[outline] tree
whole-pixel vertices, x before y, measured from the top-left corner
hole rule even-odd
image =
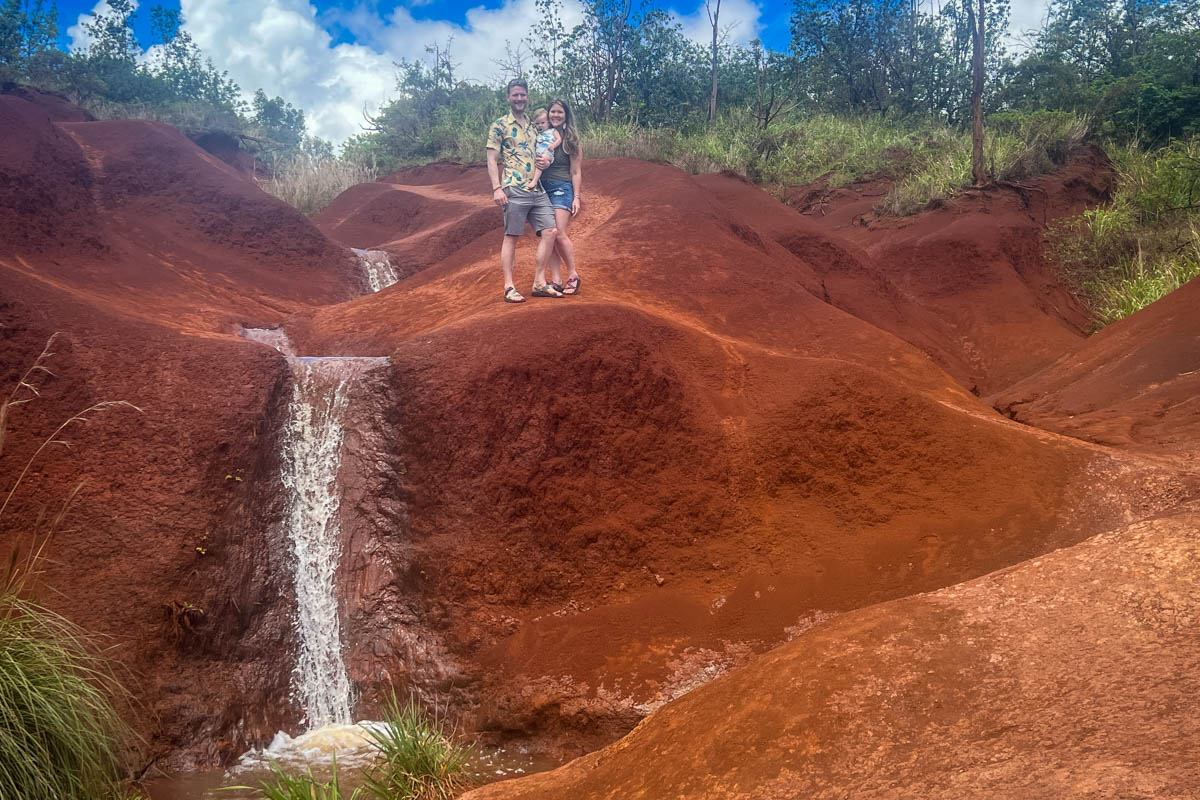
[[[269,138],[287,149],[293,149],[299,146],[304,138],[305,130],[305,122],[303,110],[294,107],[281,97],[269,98],[262,89],[257,89],[252,102],[253,121],[258,124]]]
[[[983,142],[983,121],[982,102],[984,83],[984,70],[985,0],[978,0],[978,12],[971,15],[974,19],[973,30],[973,45],[974,53],[972,63],[973,82],[972,101],[972,171],[975,186],[984,186],[990,181],[984,161]]]
[[[767,130],[772,122],[781,115],[789,113],[798,107],[798,102],[790,91],[791,79],[788,61],[783,54],[765,51],[760,40],[756,39],[751,42],[751,51],[754,63],[755,89],[753,105],[753,113],[762,129]]]
[[[30,78],[32,65],[45,59],[47,54],[53,51],[58,36],[57,9],[53,2],[47,7],[43,0],[5,0],[0,6],[0,81],[26,80]]]
[[[565,88],[560,69],[561,56],[567,35],[562,20],[562,0],[534,0],[537,11],[537,21],[533,26],[525,42],[535,61],[532,70],[533,79],[535,87],[546,94],[553,96],[564,93]]]
[[[718,87],[718,40],[721,0],[716,0],[715,7],[710,0],[705,0],[705,8],[712,31],[711,62],[712,87],[708,107],[708,121],[711,122],[716,118]]]
[[[24,15],[23,3],[19,0],[6,0],[0,8],[0,80],[15,80],[22,72],[22,58]]]
[[[228,76],[228,72],[217,72],[210,59],[205,58],[188,33],[181,28],[181,15],[179,10],[157,6],[151,9],[151,28],[161,45],[155,50],[150,67],[151,73],[164,82],[172,99],[182,101],[205,101],[220,109],[235,111],[240,103],[240,89]]]
[[[133,21],[136,7],[133,0],[108,0],[109,13],[95,13],[91,20],[83,24],[84,29],[91,39],[88,49],[88,59],[95,61],[107,61],[134,64],[140,52],[133,29]]]

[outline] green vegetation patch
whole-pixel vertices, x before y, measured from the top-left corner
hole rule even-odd
[[[1099,326],[1115,322],[1154,302],[1200,274],[1200,134],[1148,152],[1134,145],[1107,147],[1118,171],[1118,184],[1110,204],[1056,223],[1047,236],[1051,254],[1093,308]]]

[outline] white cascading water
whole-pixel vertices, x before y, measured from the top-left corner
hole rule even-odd
[[[377,292],[398,282],[398,277],[390,262],[389,255],[383,250],[364,250],[351,248],[357,257],[365,279],[371,291]]]
[[[366,764],[378,757],[369,733],[382,723],[367,721],[353,722],[354,693],[344,662],[337,588],[335,578],[340,555],[338,514],[340,503],[339,475],[345,418],[355,383],[365,372],[388,363],[388,358],[329,357],[323,358],[296,357],[285,333],[280,329],[242,328],[242,336],[272,347],[286,356],[295,380],[282,451],[282,481],[288,493],[286,517],[287,535],[292,551],[297,608],[296,627],[301,650],[293,672],[294,698],[306,713],[307,730],[294,737],[281,730],[266,748],[245,752],[233,772],[272,776],[279,764],[292,771],[333,762],[344,765]],[[527,756],[510,754],[501,749],[480,753],[476,765],[499,778],[524,774],[533,764]]]
[[[338,514],[340,503],[339,469],[345,415],[352,385],[363,372],[387,361],[376,358],[293,358],[288,359],[295,379],[284,440],[282,482],[289,493],[286,518],[293,558],[300,653],[292,675],[296,701],[304,708],[310,731],[330,724],[350,724],[354,698],[342,653],[341,628],[335,578],[340,555]]]

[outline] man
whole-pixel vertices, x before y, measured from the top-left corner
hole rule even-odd
[[[535,168],[535,150],[538,130],[525,114],[528,103],[528,89],[525,80],[514,79],[507,85],[506,96],[511,112],[492,123],[487,142],[487,161],[494,201],[504,212],[505,233],[501,251],[501,259],[505,282],[504,301],[511,303],[522,303],[526,300],[515,288],[513,280],[516,241],[523,234],[527,220],[540,238],[536,256],[536,268],[532,294],[541,297],[563,297],[562,292],[545,281],[546,262],[553,249],[557,232],[553,210],[546,194],[539,185],[534,191],[526,188]]]

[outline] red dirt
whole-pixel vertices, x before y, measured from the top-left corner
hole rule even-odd
[[[1145,798],[1194,796],[1200,777],[1193,755],[1200,727],[1187,699],[1200,689],[1200,651],[1194,633],[1200,614],[1196,531],[1200,516],[1195,511],[1136,525],[972,582],[843,615],[657,711],[622,741],[552,772],[489,786],[465,795],[463,800],[675,798],[769,800],[820,798]]]
[[[1114,404],[1181,366],[1167,357],[1139,372],[1120,361],[1137,336],[1082,339],[1083,316],[1040,259],[1041,195],[996,189],[913,219],[840,227],[807,218],[739,180],[625,160],[589,161],[587,205],[571,228],[585,281],[579,298],[509,306],[499,301],[498,221],[481,168],[440,163],[349,190],[312,224],[167,127],[148,123],[54,123],[25,101],[0,97],[0,112],[16,126],[0,162],[6,208],[17,204],[0,241],[0,362],[7,387],[55,329],[66,345],[42,400],[19,407],[0,481],[58,420],[98,398],[137,401],[145,415],[104,415],[82,430],[71,456],[44,461],[6,531],[85,476],[90,481],[57,545],[48,583],[75,588],[59,605],[83,624],[113,635],[138,676],[152,755],[178,763],[224,761],[298,716],[285,697],[291,663],[290,590],[279,538],[278,436],[289,379],[277,353],[232,336],[236,323],[283,324],[300,352],[311,355],[391,355],[392,367],[354,405],[344,477],[343,563],[349,668],[363,695],[360,716],[393,684],[446,702],[469,729],[573,755],[612,742],[652,710],[728,669],[802,657],[796,643],[753,659],[834,615],[893,600],[817,629],[849,630],[872,614],[922,614],[922,601],[896,599],[953,585],[1179,505],[1198,485],[1183,458],[1144,446],[1135,453],[1064,435],[1058,410],[1093,370],[1060,367],[1084,351],[1126,377]],[[387,249],[407,279],[377,294],[357,298],[353,261],[341,245]],[[1103,163],[1082,161],[1040,183],[1049,203],[1074,203],[1105,180]],[[971,391],[1003,397],[1023,380],[1047,402],[1015,406],[1018,420],[1037,411],[1037,428],[1005,418]],[[161,617],[171,599],[198,603],[208,611],[198,633],[170,640]],[[1192,441],[1192,418],[1169,412],[1151,443]],[[1161,346],[1193,330],[1185,302],[1161,316]],[[687,795],[679,771],[665,769],[652,797]],[[589,797],[622,780],[599,755]],[[779,676],[736,670],[713,686],[741,685]],[[814,692],[835,691],[834,668],[813,667]],[[519,282],[530,280],[532,236],[519,246]],[[688,734],[729,750],[708,722]],[[780,683],[761,693],[796,703]],[[837,668],[867,670],[867,656]],[[639,754],[642,773],[659,771]]]
[[[1195,444],[1200,436],[1200,284],[1195,278],[1175,292],[1133,316],[1104,328],[1043,370],[1002,391],[990,400],[1013,419],[1086,440],[1114,446],[1138,446],[1152,451],[1165,449],[1195,460]]]

